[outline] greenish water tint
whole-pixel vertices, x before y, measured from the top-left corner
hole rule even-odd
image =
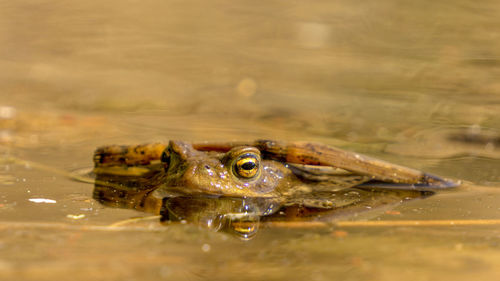
[[[131,144],[179,139],[191,141],[252,140],[258,138],[316,141],[353,150],[441,176],[463,180],[463,186],[422,200],[409,201],[387,210],[361,214],[353,220],[473,220],[500,219],[500,28],[500,4],[496,1],[394,1],[353,2],[347,1],[288,2],[272,1],[266,3],[217,1],[150,1],[65,3],[57,1],[0,1],[0,151],[2,158],[17,157],[60,170],[73,171],[91,166],[94,148],[108,144]],[[110,280],[262,280],[333,280],[438,280],[495,280],[500,274],[500,227],[496,225],[471,226],[381,227],[260,228],[253,240],[244,241],[191,224],[162,225],[155,219],[136,223],[141,230],[131,228],[109,231],[105,227],[119,221],[147,215],[134,210],[105,207],[92,198],[93,186],[26,165],[16,165],[0,162],[0,279],[5,280],[103,279]]]

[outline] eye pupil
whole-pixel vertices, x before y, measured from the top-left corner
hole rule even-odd
[[[253,162],[246,162],[241,165],[241,169],[246,170],[251,170],[255,168],[256,166],[257,165]]]

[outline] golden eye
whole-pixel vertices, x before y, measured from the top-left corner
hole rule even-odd
[[[241,155],[234,163],[233,168],[236,175],[242,178],[247,178],[247,179],[255,177],[258,174],[259,170],[259,161],[255,155],[249,153],[247,154]]]

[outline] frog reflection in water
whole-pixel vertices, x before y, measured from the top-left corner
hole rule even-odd
[[[188,219],[212,225],[217,220],[219,224],[215,228],[220,228],[221,218],[239,218],[248,222],[257,220],[261,217],[274,215],[275,219],[291,219],[284,209],[294,214],[294,219],[308,217],[313,213],[322,213],[347,206],[352,207],[375,203],[373,193],[385,194],[383,202],[399,201],[403,198],[418,198],[429,194],[429,190],[455,186],[454,182],[418,171],[321,144],[260,141],[250,143],[194,144],[178,141],[170,141],[168,145],[156,144],[133,146],[110,146],[99,148],[94,155],[96,182],[95,197],[104,203],[129,207],[160,214],[169,219]],[[388,197],[386,189],[392,190]],[[274,214],[281,210],[280,215]]]

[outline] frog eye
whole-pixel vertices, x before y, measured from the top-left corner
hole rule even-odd
[[[233,165],[233,169],[235,173],[238,177],[249,179],[254,177],[258,174],[259,170],[259,163],[258,156],[250,153],[249,153],[242,155],[237,158]]]

